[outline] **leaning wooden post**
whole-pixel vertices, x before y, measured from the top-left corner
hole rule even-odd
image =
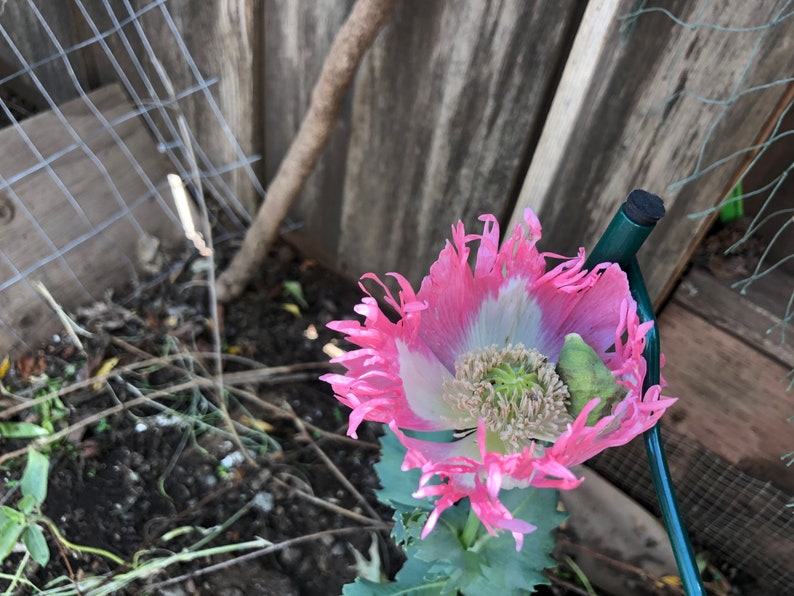
[[[265,259],[269,247],[275,239],[280,225],[314,167],[322,150],[335,127],[342,101],[363,56],[391,14],[396,0],[357,0],[348,18],[336,36],[313,90],[309,107],[302,123],[267,192],[266,197],[245,237],[244,242],[229,265],[215,283],[219,302],[226,302],[240,295],[256,270]]]

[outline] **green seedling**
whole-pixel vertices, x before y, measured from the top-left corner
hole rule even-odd
[[[297,304],[299,306],[304,309],[308,309],[309,305],[305,298],[300,282],[288,280],[283,282],[282,286],[284,293],[293,299]]]
[[[15,508],[7,506],[0,507],[0,562],[10,555],[14,548],[21,540],[32,559],[42,566],[46,566],[50,557],[49,549],[40,524],[40,508],[46,498],[49,466],[49,459],[44,455],[32,449],[28,452],[27,463],[19,486],[22,496]]]
[[[99,434],[108,431],[112,428],[105,417],[102,417],[97,424],[95,428],[95,432]]]
[[[47,496],[49,466],[49,457],[33,449],[29,449],[25,468],[18,485],[21,495],[15,506],[0,506],[0,566],[19,543],[23,544],[26,552],[5,593],[14,593],[15,586],[20,583],[29,584],[23,577],[24,570],[30,558],[44,568],[50,560],[50,550],[44,532],[45,527],[56,542],[63,548],[84,553],[92,553],[106,558],[121,566],[126,565],[122,559],[104,549],[74,544],[66,539],[52,520],[47,517],[40,511]]]
[[[64,379],[60,378],[50,379],[44,376],[43,380],[47,385],[34,393],[34,398],[43,398],[52,395],[52,399],[47,399],[34,406],[34,411],[38,414],[40,422],[40,426],[47,431],[47,435],[55,432],[55,428],[57,423],[67,418],[69,414],[69,410],[57,396],[57,392],[61,389]]]
[[[26,422],[0,422],[0,438],[15,439],[32,439],[52,434],[47,429],[35,424]]]

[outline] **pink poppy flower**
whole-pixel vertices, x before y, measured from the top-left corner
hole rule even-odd
[[[523,535],[536,529],[529,522],[514,518],[499,500],[499,490],[530,486],[572,490],[582,482],[570,469],[607,448],[622,445],[653,426],[675,399],[662,396],[658,385],[641,394],[646,365],[642,353],[650,323],[640,324],[625,273],[615,264],[601,263],[591,271],[584,270],[584,251],[569,259],[536,250],[542,227],[534,213],[526,209],[523,224],[499,248],[499,226],[493,215],[482,215],[483,234],[467,234],[459,221],[417,293],[400,274],[390,273],[400,287],[397,299],[373,273],[362,276],[382,286],[385,302],[396,310],[400,319],[392,323],[369,293],[354,310],[365,318],[363,324],[349,319],[328,324],[360,348],[333,360],[347,367],[347,373],[323,375],[341,402],[352,408],[348,433],[352,438],[363,419],[387,423],[407,449],[403,469],[421,468],[422,476],[414,497],[438,497],[423,531],[424,538],[433,528],[443,510],[465,497],[488,531],[510,530],[520,550]],[[616,392],[597,396],[576,408],[557,362],[568,335],[575,333],[613,376]],[[435,442],[421,436],[428,431],[455,431],[452,442]],[[473,268],[469,265],[470,243],[479,241]],[[547,258],[562,261],[547,271]]]

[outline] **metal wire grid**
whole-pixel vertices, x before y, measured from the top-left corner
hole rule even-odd
[[[31,82],[73,141],[68,147],[45,156],[23,129],[13,107],[0,97],[0,108],[7,120],[37,159],[36,166],[0,178],[0,190],[16,214],[28,218],[38,235],[26,241],[47,247],[48,255],[24,266],[8,255],[0,236],[0,261],[10,273],[0,280],[0,332],[9,335],[18,347],[31,348],[3,312],[3,293],[14,287],[24,286],[34,301],[46,304],[29,281],[46,266],[54,262],[87,302],[99,298],[79,277],[65,258],[72,250],[89,240],[96,239],[117,255],[119,264],[127,269],[131,280],[138,281],[132,259],[119,248],[108,229],[121,220],[129,223],[139,235],[144,231],[135,214],[136,207],[149,198],[155,198],[165,217],[179,225],[173,207],[160,196],[167,186],[166,180],[151,180],[114,128],[130,118],[142,118],[156,139],[159,151],[167,156],[180,177],[206,193],[225,214],[230,222],[241,229],[250,222],[250,217],[222,175],[238,167],[244,170],[257,194],[263,198],[264,191],[251,165],[258,157],[245,156],[209,89],[218,79],[204,77],[186,45],[164,0],[155,0],[135,10],[128,0],[121,3],[103,0],[102,6],[112,26],[101,29],[92,15],[82,0],[73,0],[92,36],[81,42],[65,48],[33,0],[26,0],[27,7],[34,16],[40,31],[8,30],[0,16],[0,35],[18,63],[18,70],[0,80],[0,87],[18,78]],[[78,52],[92,45],[100,49],[112,67],[118,80],[134,103],[135,110],[109,122],[92,101],[76,74],[72,61]],[[116,211],[102,221],[93,223],[72,192],[53,169],[54,162],[75,151],[83,152],[100,172]],[[32,174],[43,171],[54,182],[61,196],[38,198],[51,202],[53,208],[63,209],[63,217],[77,217],[88,230],[60,246],[56,245],[13,186]],[[237,158],[233,163],[216,165],[197,142],[179,107],[179,101],[195,94],[206,103]],[[61,111],[40,71],[49,64],[57,64],[65,69],[74,90],[102,126],[81,137]],[[92,151],[87,142],[101,135],[109,135],[147,189],[143,196],[128,197],[110,176],[101,156]],[[168,40],[158,39],[157,48],[176,52],[187,66],[194,80],[192,85],[176,90],[140,20],[145,14],[162,19],[172,37]],[[37,36],[42,44],[48,43],[53,52],[44,59],[34,60],[24,54],[15,40],[20,35]],[[111,46],[112,39],[117,50],[122,47],[133,72],[125,71]],[[149,78],[142,59],[155,66],[157,82]],[[135,44],[144,49],[144,57],[136,55]],[[146,97],[141,97],[138,88],[145,89]]]
[[[697,550],[704,548],[723,560],[753,575],[766,594],[794,594],[794,516],[789,505],[791,497],[773,486],[748,476],[685,436],[663,432],[668,461],[673,472],[677,493],[686,524]],[[660,514],[642,440],[636,440],[621,448],[607,450],[592,460],[589,465],[656,515]]]

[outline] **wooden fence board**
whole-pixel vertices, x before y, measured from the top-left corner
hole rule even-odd
[[[353,0],[326,0],[310,3],[287,0],[265,0],[264,94],[265,181],[270,181],[275,174],[308,108],[311,92],[334,38],[352,8]],[[350,130],[350,101],[349,94],[342,108],[338,126],[328,141],[323,154],[304,186],[299,204],[292,212],[292,217],[301,227],[289,236],[290,240],[331,267],[337,268],[336,252],[339,240],[342,193],[345,176],[345,166]]]
[[[219,79],[208,89],[245,156],[261,155],[263,151],[261,129],[259,75],[259,49],[261,26],[261,3],[256,0],[229,1],[214,0],[197,5],[189,0],[172,0],[161,6],[152,7],[152,0],[135,0],[129,4],[133,11],[145,11],[137,17],[151,49],[150,53],[133,24],[124,25],[122,32],[134,55],[142,66],[143,74],[161,99],[167,100],[169,93],[149,54],[157,56],[176,94],[195,87],[198,82],[178,44],[164,13],[169,13],[203,79]],[[212,108],[210,100],[199,90],[179,100],[178,106],[195,138],[195,143],[200,146],[214,165],[221,168],[241,160]],[[102,0],[83,0],[86,14],[79,12],[75,18],[87,35],[95,36],[92,26],[102,32],[111,31],[131,14],[121,5],[111,3],[114,13],[110,14]],[[119,34],[114,32],[104,40],[137,94],[146,102],[152,95]],[[220,175],[248,213],[253,213],[261,200],[244,168],[237,167]],[[96,72],[99,84],[109,84],[120,80],[120,75],[101,44],[95,42],[87,49],[86,60]],[[163,124],[155,110],[150,115],[168,143],[176,140]],[[171,119],[176,117],[173,104],[168,108]],[[255,163],[254,170],[261,176],[261,167]],[[199,159],[199,168],[206,168]]]
[[[576,40],[513,216],[517,220],[524,206],[534,207],[544,225],[544,248],[571,254],[579,245],[592,246],[632,187],[643,187],[664,197],[669,212],[640,254],[650,293],[657,298],[668,290],[707,219],[690,220],[686,215],[714,206],[728,189],[741,160],[737,158],[693,182],[673,190],[668,186],[694,173],[699,152],[712,124],[726,107],[704,152],[702,168],[740,149],[753,145],[786,88],[782,84],[744,95],[727,106],[703,103],[694,94],[723,101],[742,90],[790,76],[794,69],[794,54],[791,47],[794,19],[789,18],[770,28],[743,32],[725,31],[709,26],[694,28],[678,25],[660,11],[640,15],[629,30],[620,31],[627,21],[614,19],[600,37]],[[664,7],[684,22],[750,27],[771,22],[784,8],[784,1],[754,2],[752,11],[740,0],[716,3],[675,0]],[[621,0],[616,9],[612,0],[589,1],[580,32],[584,35],[603,19],[603,11],[626,15],[637,5],[633,0]],[[569,110],[571,98],[580,98],[579,109]],[[583,62],[589,66],[586,72],[578,71]]]
[[[0,13],[0,22],[5,34],[0,39],[0,58],[15,72],[24,67],[16,55],[15,48],[30,65],[61,53],[50,38],[36,13],[27,1],[2,2]],[[67,49],[73,46],[77,40],[69,2],[51,2],[38,0],[33,3],[62,48]],[[72,99],[79,95],[61,57],[43,63],[32,70],[56,104]],[[23,75],[17,81],[23,85],[26,95],[23,99],[40,109],[46,109],[48,103],[29,75]],[[67,57],[79,83],[86,86],[87,76],[85,66],[80,52],[71,52]]]
[[[566,26],[575,15],[574,3],[528,3],[519,1],[496,4],[439,2],[398,5],[391,24],[364,63],[356,83],[343,200],[339,262],[342,270],[356,276],[370,270],[403,272],[415,283],[419,281],[449,235],[450,226],[459,218],[473,229],[481,226],[476,217],[483,213],[503,214],[512,201],[510,193],[521,168],[526,145],[545,116],[543,102],[563,50]]]
[[[3,149],[0,171],[3,180],[14,180],[9,187],[0,190],[0,201],[11,209],[0,225],[0,242],[4,263],[0,284],[10,283],[17,271],[27,272],[24,279],[0,291],[0,319],[30,345],[57,328],[49,308],[33,292],[31,282],[42,281],[55,298],[67,309],[101,297],[107,289],[123,287],[136,277],[136,244],[142,231],[171,243],[182,235],[177,223],[165,215],[155,196],[149,196],[150,187],[84,100],[79,98],[61,106],[61,111],[85,146],[85,151],[53,112],[45,112],[23,122],[20,126],[41,154],[37,156],[15,128],[0,130],[0,145]],[[143,124],[135,117],[124,119],[134,109],[119,86],[110,86],[91,93],[88,97],[108,121],[123,119],[113,127],[133,160],[156,187],[166,188],[167,167]],[[17,337],[0,327],[0,355],[16,346]],[[56,257],[61,249],[64,258]]]
[[[442,247],[450,227],[458,218],[476,229],[480,213],[502,214],[510,208],[512,187],[520,177],[525,150],[543,118],[544,101],[565,48],[565,33],[580,13],[576,3],[454,3],[436,1],[398,3],[390,21],[362,63],[353,88],[350,109],[344,112],[338,129],[295,213],[304,226],[297,234],[315,244],[319,254],[329,254],[336,267],[354,278],[367,271],[402,271],[416,284]],[[268,56],[268,78],[278,76],[268,89],[298,77],[302,80],[280,96],[306,99],[325,51],[320,43],[316,50],[283,50],[283,59]],[[278,7],[281,35],[299,44],[305,35],[315,34],[322,15],[332,14],[337,21],[346,2],[269,4]],[[268,94],[268,118],[290,119],[304,112],[305,105],[289,107],[287,98],[272,104]],[[309,76],[289,67],[293,64],[312,63]],[[324,44],[335,30],[322,27],[320,37]],[[268,151],[268,168],[278,156]]]

